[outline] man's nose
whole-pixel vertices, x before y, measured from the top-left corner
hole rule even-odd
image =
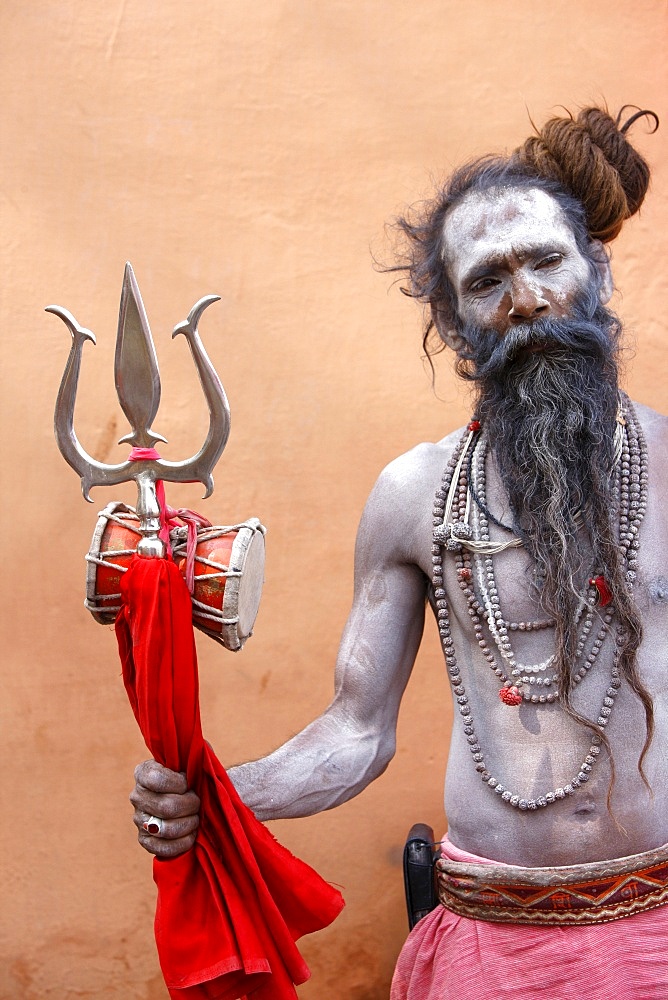
[[[544,297],[541,289],[520,278],[516,278],[511,287],[511,307],[508,314],[510,322],[514,324],[524,323],[528,320],[536,319],[549,311],[549,303]]]

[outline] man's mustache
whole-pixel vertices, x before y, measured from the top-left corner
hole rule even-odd
[[[578,318],[546,318],[513,327],[502,337],[495,331],[476,328],[468,328],[461,332],[468,345],[463,355],[475,365],[473,378],[477,381],[504,373],[516,365],[524,370],[530,366],[542,363],[543,355],[557,352],[558,360],[565,361],[570,354],[600,362],[608,360],[615,351],[607,329],[594,321]]]

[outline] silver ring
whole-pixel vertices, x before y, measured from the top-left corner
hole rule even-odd
[[[163,828],[163,820],[154,816],[150,816],[147,820],[142,823],[142,828],[151,835],[159,837],[162,836]]]

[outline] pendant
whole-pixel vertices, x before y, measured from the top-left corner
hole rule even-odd
[[[516,706],[522,703],[523,700],[522,695],[518,687],[514,685],[507,687],[502,687],[499,692],[500,701],[509,706]]]
[[[469,540],[472,536],[472,530],[470,526],[464,522],[450,522],[444,523],[434,528],[433,535],[434,542],[440,545],[444,545],[447,551],[461,551],[462,545],[460,540]]]
[[[604,607],[610,604],[612,600],[612,594],[603,575],[597,575],[589,580],[589,584],[596,588],[598,596],[598,603],[600,607]]]

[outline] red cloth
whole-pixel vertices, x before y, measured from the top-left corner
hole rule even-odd
[[[155,931],[161,967],[172,1000],[230,1000],[252,994],[253,1000],[285,1000],[296,997],[294,986],[308,979],[309,971],[294,943],[297,938],[328,925],[344,906],[342,896],[309,867],[284,849],[241,801],[224,770],[202,735],[198,696],[198,677],[190,595],[172,559],[148,559],[135,556],[121,584],[123,606],[115,626],[129,701],[149,749],[156,760],[174,770],[186,771],[189,787],[194,788],[201,799],[200,824],[194,848],[174,860],[154,860],[154,877],[158,890]]]

